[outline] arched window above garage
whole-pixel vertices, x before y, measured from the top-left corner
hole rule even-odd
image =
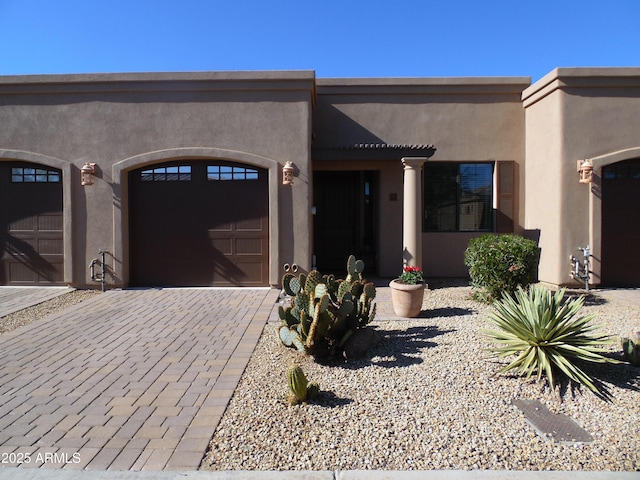
[[[219,165],[207,165],[207,179],[211,181],[228,180],[258,180],[258,169],[239,166]]]
[[[191,165],[181,165],[179,166],[165,166],[140,171],[140,179],[143,181],[189,181],[192,179],[191,172]]]
[[[39,168],[23,167],[11,167],[11,183],[60,183],[61,179],[61,172],[58,170],[52,170]]]
[[[603,178],[606,180],[632,180],[640,179],[640,159],[629,160],[620,162],[603,167]]]

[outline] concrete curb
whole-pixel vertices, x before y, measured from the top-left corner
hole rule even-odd
[[[314,471],[207,471],[179,472],[161,471],[100,471],[36,469],[9,467],[0,469],[0,479],[23,480],[38,480],[44,478],[48,480],[141,480],[149,479],[168,480],[334,480],[470,480],[475,479],[524,480],[636,480],[640,479],[640,472],[584,471],[496,471],[492,470],[460,471],[451,470],[429,471]]]

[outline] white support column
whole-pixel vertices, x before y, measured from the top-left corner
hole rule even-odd
[[[406,157],[401,159],[404,167],[403,213],[403,264],[409,266],[416,266],[422,268],[422,223],[421,219],[422,203],[421,178],[422,166],[429,158],[426,157]]]

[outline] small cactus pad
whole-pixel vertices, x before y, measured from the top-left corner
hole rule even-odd
[[[365,284],[364,289],[364,294],[370,299],[374,299],[376,295],[376,292],[375,285],[371,282]]]
[[[279,337],[282,342],[285,346],[292,346],[293,344],[293,336],[295,332],[291,331],[289,327],[285,325],[282,325],[279,329],[278,331]]]
[[[342,316],[346,316],[352,313],[354,309],[354,304],[351,300],[343,298],[343,300],[339,308],[338,309],[338,315]]]
[[[320,312],[325,312],[329,306],[330,302],[330,300],[329,295],[325,293],[320,299],[318,303],[319,308]]]
[[[323,283],[319,283],[315,288],[314,298],[320,298],[328,292],[327,285]]]
[[[349,292],[351,288],[351,284],[346,281],[342,281],[339,285],[338,290],[338,300],[342,300],[346,293]]]
[[[319,271],[313,270],[308,274],[304,287],[305,292],[310,295],[310,296],[314,294],[317,285],[323,282],[322,276]]]
[[[286,294],[290,296],[296,296],[300,290],[301,286],[300,287],[300,282],[296,276],[290,273],[288,273],[283,276],[282,282],[283,288]]]
[[[356,264],[356,259],[354,255],[350,255],[348,258],[347,263],[347,270],[348,274],[352,276],[356,273],[357,273]]]

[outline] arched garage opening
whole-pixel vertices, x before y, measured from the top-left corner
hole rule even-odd
[[[269,286],[269,215],[268,170],[256,166],[226,161],[193,159],[149,165],[129,172],[129,229],[130,285],[135,286]]]
[[[0,165],[0,285],[11,286],[64,285],[63,196],[62,170],[53,167],[30,162],[18,161],[2,161]]]
[[[640,157],[604,166],[602,170],[602,248],[601,274],[603,286],[640,286],[640,254],[637,249],[640,244]]]

